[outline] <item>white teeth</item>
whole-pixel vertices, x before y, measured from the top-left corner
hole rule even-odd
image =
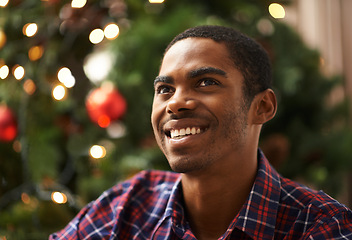
[[[196,134],[196,129],[194,128],[191,129],[191,133],[192,135]]]
[[[193,128],[188,127],[187,128],[177,129],[171,130],[170,133],[171,138],[181,138],[187,135],[193,135],[201,133],[201,132],[200,128],[192,127]]]
[[[180,129],[179,132],[180,135],[185,135],[186,134],[186,130],[184,129]]]

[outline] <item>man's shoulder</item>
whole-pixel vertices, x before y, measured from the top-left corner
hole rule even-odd
[[[118,183],[101,194],[99,198],[84,207],[65,229],[51,236],[51,239],[75,239],[74,236],[89,236],[90,239],[106,239],[102,236],[111,236],[119,234],[122,236],[137,236],[141,231],[142,225],[144,233],[150,231],[157,223],[165,211],[166,205],[169,200],[172,188],[177,184],[180,175],[172,172],[153,170],[146,170],[138,173],[126,180]]]
[[[331,208],[338,207],[336,208],[344,207],[344,205],[340,203],[329,195],[322,191],[315,190],[304,185],[286,178],[281,178],[282,194],[282,200],[291,205],[299,207],[299,206],[303,207],[309,205],[313,205],[323,209],[326,207],[329,211],[331,205]]]
[[[342,236],[345,237],[352,237],[351,231],[352,229],[352,211],[343,204],[339,202],[322,191],[317,191],[293,181],[285,178],[281,178],[281,193],[276,225],[280,232],[290,236],[295,236],[297,239],[303,236],[309,236],[309,239],[334,239]]]
[[[281,181],[282,187],[281,202],[281,206],[292,211],[296,211],[298,215],[303,215],[307,218],[311,218],[311,220],[323,219],[330,220],[332,216],[348,214],[351,218],[351,210],[343,204],[339,202],[324,192],[315,190],[310,188],[306,186],[286,178],[282,178]]]
[[[261,151],[259,152],[263,163],[262,168],[266,172],[266,176],[270,176],[270,178],[275,180],[276,184],[272,186],[279,195],[280,195],[278,199],[278,214],[284,218],[291,221],[295,221],[295,218],[299,215],[303,216],[308,213],[311,218],[312,216],[321,217],[325,216],[328,218],[338,213],[351,215],[351,210],[327,194],[322,191],[318,191],[298,182],[284,177],[278,173],[271,166]]]
[[[164,209],[171,194],[171,191],[179,179],[179,175],[172,172],[156,170],[144,170],[134,175],[128,179],[120,182],[104,192],[94,201],[87,205],[83,214],[84,217],[88,216],[95,219],[96,218],[91,216],[99,216],[100,219],[103,214],[105,219],[118,219],[122,218],[126,221],[129,221],[129,218],[143,219],[148,217],[152,212],[161,211],[157,214],[162,214],[162,210]],[[136,216],[135,212],[142,213]],[[155,209],[157,205],[159,209]]]

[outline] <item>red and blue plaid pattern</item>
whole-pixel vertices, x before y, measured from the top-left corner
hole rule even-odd
[[[51,235],[48,239],[117,239],[121,240],[130,239],[153,239],[157,240],[174,239],[196,239],[191,230],[185,216],[182,198],[181,179],[179,174],[155,170],[151,171],[144,171],[127,181],[116,185],[101,195],[96,201],[92,202],[82,209],[76,217],[61,231]],[[258,174],[247,201],[229,226],[227,230],[220,239],[352,239],[352,211],[322,192],[315,191],[282,177],[272,168],[260,150],[258,156],[259,163]]]

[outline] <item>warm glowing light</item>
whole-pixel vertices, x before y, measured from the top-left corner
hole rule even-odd
[[[269,12],[271,15],[273,17],[277,19],[284,18],[285,16],[285,10],[283,6],[277,3],[273,3],[269,5]]]
[[[113,23],[109,24],[104,28],[104,34],[107,39],[112,40],[116,38],[119,34],[119,28],[117,24]]]
[[[58,204],[63,204],[67,202],[67,197],[64,193],[60,192],[52,192],[51,197],[52,201]]]
[[[0,0],[0,7],[6,7],[9,1],[10,0]]]
[[[65,85],[65,87],[70,88],[72,88],[75,84],[75,79],[70,69],[66,67],[62,67],[58,72],[58,77],[59,81]]]
[[[70,76],[66,78],[65,78],[64,82],[61,82],[66,86],[64,87],[71,88],[75,85],[76,82],[75,79],[72,75]]]
[[[9,67],[6,65],[4,65],[0,67],[0,77],[1,79],[5,79],[9,74]]]
[[[98,145],[94,145],[90,148],[90,152],[89,150],[91,157],[92,157],[96,159],[102,158],[105,157],[106,153],[106,149],[102,146]]]
[[[30,60],[33,61],[39,60],[43,55],[44,52],[44,48],[41,46],[34,46],[30,48],[28,54]]]
[[[27,36],[28,37],[32,37],[37,33],[38,27],[36,23],[27,23],[23,28],[23,34]]]
[[[94,83],[98,83],[106,79],[111,69],[113,64],[114,56],[108,51],[100,51],[98,52],[94,52],[86,57],[84,65],[84,71],[86,75],[89,79],[91,81]]]
[[[25,69],[21,66],[20,65],[16,65],[13,69],[13,73],[14,77],[18,80],[20,80],[24,77],[25,73]]]
[[[72,8],[82,8],[86,5],[87,1],[88,0],[72,0],[71,5]]]
[[[62,67],[58,72],[58,76],[57,74],[59,81],[63,82],[61,81],[64,81],[64,79],[72,75],[72,73],[70,69],[66,67]]]
[[[95,29],[90,33],[89,38],[90,42],[94,44],[97,44],[101,42],[104,38],[104,31],[101,29]]]
[[[36,86],[33,80],[29,79],[28,79],[24,82],[23,87],[24,91],[29,95],[32,95],[36,90]]]
[[[57,85],[54,89],[53,88],[52,95],[54,99],[59,101],[63,99],[66,95],[66,91],[65,87],[61,85]]]
[[[21,199],[23,203],[28,204],[29,204],[31,200],[28,194],[26,193],[22,193],[21,195]]]
[[[149,0],[150,3],[162,3],[165,1],[163,0]]]
[[[5,32],[0,29],[0,49],[5,45],[7,40]]]

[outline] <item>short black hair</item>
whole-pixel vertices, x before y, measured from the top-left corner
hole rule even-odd
[[[212,26],[207,25],[203,26],[199,26],[188,29],[176,36],[169,44],[166,49],[164,54],[177,42],[183,39],[190,38],[208,38],[220,43],[224,43],[235,66],[242,74],[244,78],[244,88],[243,90],[246,102],[250,105],[255,95],[271,87],[271,79],[272,77],[270,60],[267,53],[261,45],[251,38],[240,32],[232,28],[223,26]]]

